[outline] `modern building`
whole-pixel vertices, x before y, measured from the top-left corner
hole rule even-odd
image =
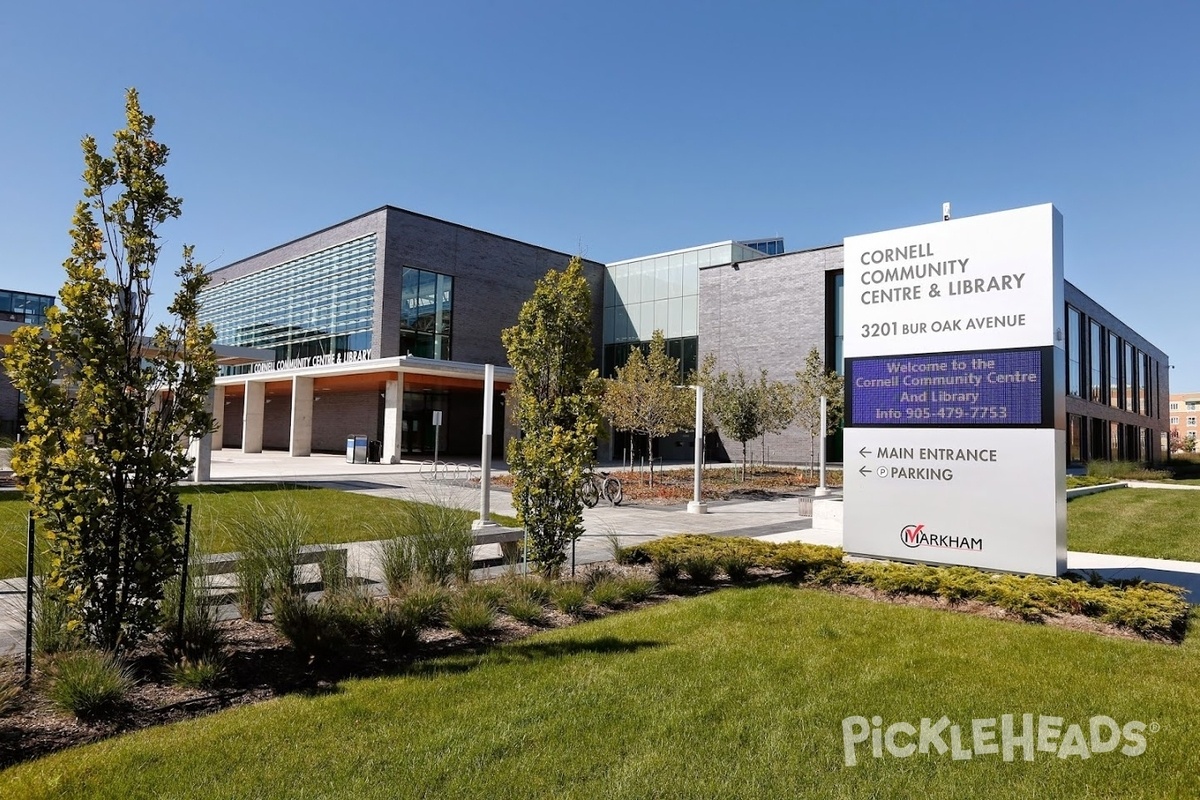
[[[44,324],[46,309],[54,304],[55,296],[8,290],[0,290],[0,345],[11,343],[11,333],[24,324]],[[6,372],[0,371],[0,436],[13,437],[17,435],[22,424],[20,394],[12,384]]]
[[[1192,451],[1200,449],[1200,423],[1200,392],[1170,394],[1169,398],[1169,422],[1170,430],[1173,434],[1177,434],[1181,444],[1189,439],[1193,442]]]
[[[495,364],[494,455],[502,456],[505,420],[503,392],[512,380],[499,334],[516,323],[520,307],[549,269],[567,267],[569,255],[387,205],[216,270],[201,299],[202,318],[215,326],[218,343],[273,350],[274,360],[229,371],[217,380],[215,410],[222,427],[213,447],[239,447],[248,452],[279,448],[299,457],[314,452],[344,452],[347,438],[362,435],[380,442],[384,462],[430,457],[433,453],[479,457],[485,364]],[[594,295],[593,339],[596,352],[601,346],[603,264],[583,262]]]
[[[361,435],[381,441],[383,461],[430,457],[436,444],[439,454],[471,456],[478,453],[484,364],[495,364],[494,456],[502,456],[504,439],[516,433],[505,421],[503,392],[512,380],[500,339],[541,276],[568,263],[569,255],[389,206],[383,207],[214,271],[202,299],[202,317],[216,325],[219,344],[270,349],[275,360],[228,370],[218,381],[215,408],[222,429],[212,446],[286,450],[298,456],[316,452],[343,452],[348,436]],[[724,241],[603,264],[584,262],[594,299],[592,335],[599,369],[608,377],[657,330],[663,330],[669,354],[681,361],[681,379],[711,353],[720,369],[766,370],[771,379],[793,380],[814,347],[831,367],[842,370],[843,244],[786,252],[781,238]],[[1167,449],[1167,355],[1068,282],[1065,286],[1066,400],[1069,465],[1100,457],[1160,462]],[[760,443],[771,462],[804,463],[811,457],[811,436],[795,426]],[[666,442],[660,454],[685,461],[692,457],[690,436]],[[614,434],[600,454],[618,460],[629,450],[628,440]],[[840,457],[840,438],[830,442],[832,459]]]
[[[719,370],[766,370],[770,379],[793,381],[811,347],[819,350],[828,366],[842,373],[843,297],[843,245],[837,244],[768,256],[733,241],[611,263],[606,284],[605,372],[612,375],[633,346],[646,345],[654,328],[660,328],[665,298],[668,343],[683,340],[671,350],[687,370],[711,353]],[[1167,355],[1069,282],[1065,282],[1067,467],[1098,459],[1122,459],[1156,463],[1166,458],[1168,446],[1167,398],[1169,365]],[[794,426],[755,445],[755,455],[778,463],[805,463],[811,458],[812,442],[809,433]],[[682,300],[675,301],[670,269],[677,260],[684,259]],[[829,458],[841,460],[840,436],[829,440]],[[674,303],[678,304],[682,327],[672,328]],[[687,444],[682,439],[668,444],[678,452]],[[620,459],[621,451],[615,448],[609,455]],[[665,259],[668,281],[661,280]]]

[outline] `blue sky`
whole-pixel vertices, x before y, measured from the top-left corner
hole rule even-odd
[[[1200,65],[1194,37],[1200,26],[1200,4],[1079,2],[509,2],[171,3],[120,1],[109,3],[21,3],[8,8],[0,32],[0,175],[0,287],[54,293],[61,284],[70,215],[80,192],[79,137],[91,132],[105,144],[122,120],[123,89],[135,85],[172,153],[167,178],[184,200],[184,216],[163,229],[169,268],[181,243],[195,243],[198,257],[214,268],[381,205],[391,204],[553,248],[610,261],[724,239],[783,235],[790,249],[831,244],[849,235],[935,220],[948,199],[957,217],[1050,201],[1065,215],[1066,277],[1170,354],[1173,390],[1200,390],[1200,352],[1194,343],[1197,212],[1200,208]],[[164,298],[171,286],[165,269],[158,285]]]

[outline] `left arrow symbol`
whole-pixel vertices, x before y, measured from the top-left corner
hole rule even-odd
[[[865,457],[869,454],[869,449],[864,447],[862,448],[861,448],[859,452],[861,457]]]
[[[865,466],[864,466],[859,469],[860,475],[861,475],[865,476],[869,474],[870,470]]]

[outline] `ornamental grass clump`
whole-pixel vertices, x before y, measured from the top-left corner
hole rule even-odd
[[[87,649],[61,654],[55,658],[51,668],[51,681],[48,694],[55,706],[83,720],[100,719],[110,715],[121,707],[129,690],[133,687],[133,679],[128,669],[110,652]]]
[[[173,684],[180,687],[195,689],[207,689],[215,687],[224,675],[224,662],[205,660],[193,661],[185,657],[178,662],[168,667],[168,673]]]
[[[235,570],[239,585],[238,606],[244,619],[262,619],[268,599],[274,605],[281,596],[295,592],[295,564],[306,541],[312,540],[312,523],[293,500],[264,502],[256,497],[254,512],[235,520],[230,532],[230,537],[239,554]]]
[[[440,584],[419,579],[406,584],[396,599],[397,603],[405,608],[406,612],[418,628],[426,628],[438,626],[444,622],[445,614],[451,596],[450,589]]]
[[[447,609],[446,622],[454,630],[466,637],[473,638],[487,634],[493,629],[496,621],[496,610],[494,605],[484,596],[477,592],[461,591],[452,598]]]
[[[166,583],[161,608],[160,630],[164,633],[164,647],[169,658],[183,668],[183,672],[194,671],[204,672],[215,671],[219,673],[224,667],[223,649],[227,641],[226,630],[219,620],[218,606],[210,600],[211,581],[203,572],[204,550],[197,545],[189,555],[188,580],[183,592],[184,612],[182,630],[179,625],[180,581],[179,574]],[[185,677],[185,681],[199,680]]]
[[[633,575],[617,579],[626,600],[631,603],[643,602],[652,595],[656,587],[655,583],[651,578]]]
[[[22,688],[22,682],[20,677],[15,673],[0,672],[0,716],[4,716],[19,707]]]
[[[626,600],[625,588],[618,578],[610,576],[604,576],[592,584],[590,594],[592,602],[598,606],[613,608],[623,606]]]
[[[513,576],[501,582],[504,592],[502,607],[508,615],[521,622],[532,625],[542,625],[545,621],[545,606],[550,600],[550,585],[540,578],[531,577]]]
[[[586,590],[582,584],[574,581],[564,581],[554,584],[551,595],[554,605],[560,612],[574,616],[580,614],[585,608],[587,599]]]

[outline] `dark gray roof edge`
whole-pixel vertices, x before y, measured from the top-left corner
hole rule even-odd
[[[222,271],[252,260],[351,223],[379,213],[393,211],[496,238],[569,258],[574,255],[492,232],[391,205],[386,204],[311,232],[302,235],[207,272],[210,276]],[[603,267],[603,263],[584,258],[583,262]]]
[[[1169,354],[1148,339],[1120,316],[1088,294],[1080,289],[1072,282],[1064,278],[1064,285],[1114,318],[1128,331],[1138,338],[1142,343],[1155,350],[1162,356],[1163,363],[1169,363]],[[1069,297],[1063,299],[1069,302]],[[1123,333],[1121,338],[1126,338]]]

